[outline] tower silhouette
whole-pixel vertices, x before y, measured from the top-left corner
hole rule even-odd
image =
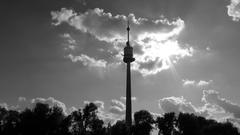
[[[126,79],[126,119],[125,117],[127,128],[128,126],[128,130],[131,127],[132,123],[132,114],[131,97],[131,62],[135,61],[135,58],[133,58],[133,49],[130,45],[129,38],[130,27],[129,26],[129,22],[128,20],[127,33],[127,37],[128,39],[126,43],[126,47],[124,49],[124,56],[123,61],[127,64]]]

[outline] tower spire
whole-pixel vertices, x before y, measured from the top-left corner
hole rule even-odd
[[[127,25],[127,37],[128,41],[127,39],[127,45],[131,46],[130,45],[129,43],[129,39],[130,27],[129,20],[128,18]]]

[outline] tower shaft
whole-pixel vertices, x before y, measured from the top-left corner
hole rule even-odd
[[[131,106],[132,108],[131,101],[131,69],[130,71],[131,66],[130,62],[127,62],[127,66],[126,79],[126,117],[125,115],[126,123],[127,127],[131,127],[132,123],[132,110]]]

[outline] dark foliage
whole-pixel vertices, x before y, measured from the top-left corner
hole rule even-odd
[[[125,121],[117,121],[116,124],[111,127],[111,134],[114,135],[127,135],[127,129]]]
[[[156,124],[159,130],[159,135],[240,135],[237,128],[233,126],[233,124],[228,122],[224,123],[220,123],[214,120],[209,120],[203,117],[192,114],[185,113],[181,113],[177,116],[176,117],[174,113],[167,113],[162,117],[158,117],[156,120]]]
[[[176,125],[177,120],[176,117],[174,113],[167,113],[162,117],[157,117],[156,122],[156,124],[159,130],[159,134],[168,135],[172,135],[174,133]]]
[[[134,114],[134,122],[133,126],[129,130],[126,126],[125,121],[118,121],[112,125],[111,124],[105,125],[103,120],[98,118],[97,113],[98,109],[96,105],[92,103],[87,104],[81,111],[81,109],[74,111],[68,115],[64,114],[63,109],[57,106],[50,107],[49,105],[41,103],[37,103],[33,109],[26,109],[20,112],[12,110],[8,110],[0,106],[0,135],[128,135],[128,131],[130,131],[132,135],[149,135],[154,128],[159,130],[158,135],[240,135],[238,130],[231,122],[220,123],[214,120],[210,120],[203,117],[197,116],[193,114],[181,113],[179,115],[175,115],[175,113],[165,113],[162,117],[158,117],[154,120],[152,115],[148,111],[144,110],[139,111]]]
[[[136,135],[150,135],[150,133],[153,128],[153,126],[154,120],[152,116],[149,112],[145,110],[140,110],[142,111],[139,111],[134,114],[134,118],[135,124],[133,127],[133,134]]]

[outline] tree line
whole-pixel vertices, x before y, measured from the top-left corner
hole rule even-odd
[[[75,110],[71,114],[65,115],[61,107],[55,106],[50,107],[48,104],[41,103],[37,103],[33,109],[25,109],[24,111],[8,110],[6,108],[0,107],[0,135],[127,135],[127,128],[124,120],[120,120],[113,124],[107,124],[97,116],[98,108],[94,103],[85,104],[87,105],[82,109]],[[174,112],[166,113],[162,116],[158,116],[155,120],[149,111],[145,110],[141,110],[134,113],[134,121],[133,125],[130,130],[132,135],[150,135],[152,130],[157,130],[158,135],[240,135],[240,134],[237,128],[233,126],[233,124],[229,122],[221,123],[211,119],[207,119],[203,117],[192,114],[184,113],[179,113],[177,116]]]

